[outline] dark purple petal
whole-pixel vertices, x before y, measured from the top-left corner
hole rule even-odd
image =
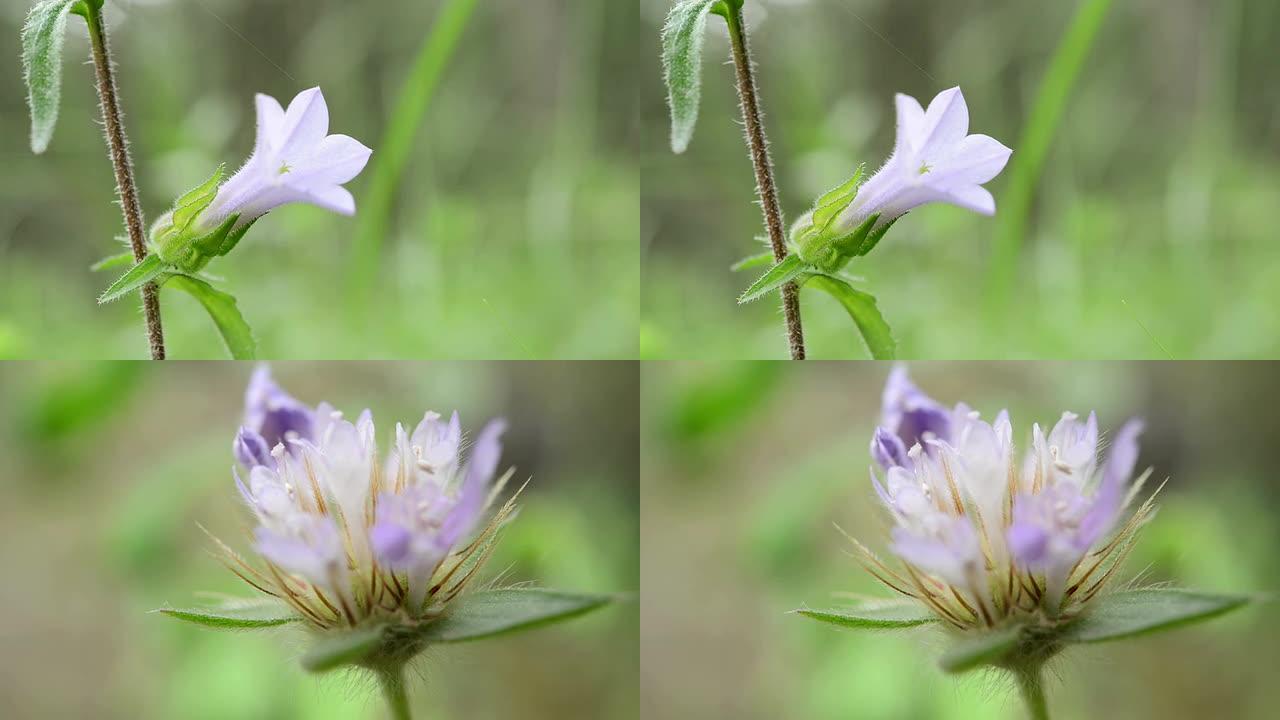
[[[897,435],[883,427],[877,427],[870,446],[872,456],[881,467],[885,469],[895,466],[905,466],[907,462],[907,449],[902,440]]]
[[[274,460],[271,455],[271,447],[261,435],[253,430],[242,426],[239,430],[233,445],[233,451],[236,458],[244,467],[251,468],[259,465],[274,466]]]
[[[896,366],[891,372],[883,392],[881,425],[897,435],[908,449],[919,442],[923,445],[923,439],[928,433],[939,440],[951,440],[950,415],[947,409],[920,390],[910,379],[904,366]]]
[[[268,366],[262,364],[255,371],[246,390],[244,426],[258,433],[271,449],[281,442],[291,449],[287,440],[295,439],[312,440],[315,419],[313,410],[292,397],[272,380]]]

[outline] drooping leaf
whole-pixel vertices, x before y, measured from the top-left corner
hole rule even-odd
[[[986,665],[997,661],[1015,648],[1019,642],[1020,629],[1017,625],[1008,628],[986,631],[977,634],[966,636],[956,641],[941,658],[939,663],[943,670],[952,673],[960,673]]]
[[[512,588],[477,592],[460,596],[450,604],[448,614],[428,625],[421,636],[424,641],[444,643],[469,641],[504,633],[530,629],[579,616],[608,604],[614,598],[604,595],[591,595],[540,589]]]
[[[855,606],[825,610],[816,610],[804,608],[793,611],[797,614],[842,627],[862,629],[892,629],[907,628],[937,622],[938,618],[920,603],[913,601],[886,600],[882,602],[866,603]]]
[[[1116,592],[1095,598],[1089,612],[1072,626],[1064,638],[1071,642],[1084,643],[1103,642],[1176,628],[1188,624],[1213,618],[1243,606],[1249,602],[1250,598],[1237,595],[1220,595],[1186,590],[1154,588]]]
[[[386,626],[379,624],[368,627],[333,632],[322,637],[314,643],[301,660],[303,667],[309,671],[319,673],[359,662],[381,647]]]
[[[199,301],[214,322],[228,351],[235,360],[254,359],[256,351],[256,344],[252,331],[238,309],[235,297],[215,289],[205,281],[189,275],[174,274],[167,281],[164,287],[172,287],[188,293]]]
[[[143,261],[135,265],[123,274],[106,289],[98,299],[99,305],[114,301],[169,272],[171,268],[156,255],[152,254],[147,256]]]
[[[24,77],[28,92],[28,102],[32,122],[30,140],[32,150],[37,154],[44,153],[51,140],[59,113],[62,55],[67,17],[76,0],[43,0],[32,7],[21,34]]]
[[[732,265],[730,270],[734,272],[758,267],[766,267],[774,262],[774,254],[770,251],[749,256],[740,260]]]
[[[828,275],[811,275],[805,282],[805,286],[810,286],[827,292],[839,301],[857,327],[872,357],[877,360],[894,359],[896,352],[896,344],[890,328],[878,309],[874,296],[855,289],[842,279]]]
[[[671,119],[671,148],[676,153],[683,153],[687,148],[694,132],[700,101],[701,59],[707,15],[718,0],[679,0],[671,9],[662,30],[662,58]]]
[[[186,621],[210,627],[222,629],[246,629],[272,627],[302,620],[288,605],[274,598],[254,598],[239,600],[229,600],[215,606],[185,609],[161,608],[157,612]]]
[[[738,299],[738,304],[744,304],[758,299],[771,291],[796,278],[808,270],[808,266],[795,254],[788,256],[781,262],[772,267],[747,288]]]

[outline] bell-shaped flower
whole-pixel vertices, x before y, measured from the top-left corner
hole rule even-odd
[[[878,225],[883,226],[916,207],[933,202],[949,203],[986,215],[995,214],[994,197],[981,186],[997,176],[1006,165],[1012,150],[989,136],[968,134],[969,118],[967,106],[960,88],[956,87],[940,92],[925,109],[912,97],[902,94],[896,95],[897,133],[893,154],[880,169],[860,186],[854,199],[839,215],[832,228],[835,234],[852,231],[873,215],[879,215]]]
[[[272,97],[262,94],[256,96],[257,132],[254,152],[237,173],[218,188],[216,196],[197,221],[198,229],[211,230],[233,215],[239,215],[235,227],[243,227],[275,208],[293,202],[312,204],[345,215],[355,214],[354,198],[342,185],[356,177],[366,165],[372,150],[347,135],[329,135],[329,112],[319,87],[300,92],[285,109]]]

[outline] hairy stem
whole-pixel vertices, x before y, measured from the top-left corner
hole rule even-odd
[[[1046,698],[1044,691],[1041,672],[1038,668],[1034,670],[1020,670],[1015,672],[1020,693],[1029,711],[1029,717],[1033,720],[1049,720],[1049,716]]]
[[[754,167],[758,196],[761,205],[775,263],[781,263],[788,255],[776,184],[760,107],[753,65],[750,57],[745,27],[742,20],[741,1],[723,0],[716,12],[724,17],[728,26],[737,78],[737,86],[748,145]],[[781,292],[789,346],[792,359],[799,360],[806,358],[798,297],[798,286],[793,281],[782,286]]]
[[[101,109],[120,202],[128,234],[131,249],[136,263],[142,262],[147,254],[143,218],[119,102],[116,80],[101,10],[94,2],[81,3],[83,16],[88,26]],[[165,359],[165,351],[157,287],[155,283],[148,283],[141,289],[147,333],[152,360]]]
[[[390,716],[395,720],[411,720],[411,712],[406,690],[403,666],[393,668],[381,669],[377,671],[383,695],[390,710]]]

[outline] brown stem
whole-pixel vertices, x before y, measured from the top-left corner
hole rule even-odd
[[[101,109],[120,202],[135,262],[142,262],[147,254],[143,219],[119,103],[116,81],[100,7],[91,2],[83,2],[83,14],[89,30]],[[143,286],[141,293],[152,360],[165,360],[165,351],[157,285],[153,282]]]
[[[741,2],[724,0],[718,13],[725,17],[730,36],[737,77],[737,86],[746,135],[755,173],[757,194],[761,205],[775,262],[781,263],[787,256],[784,228],[767,140],[759,104],[757,88],[745,30],[742,20]],[[798,287],[793,281],[782,286],[781,292],[791,358],[798,361],[806,358],[798,297]]]

